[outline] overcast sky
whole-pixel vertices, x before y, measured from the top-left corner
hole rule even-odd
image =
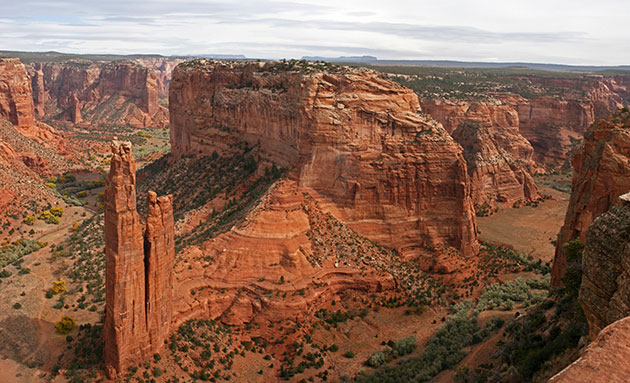
[[[254,58],[299,58],[305,55],[333,56],[372,55],[382,59],[440,59],[474,61],[516,61],[573,64],[607,65],[630,64],[630,0],[478,0],[460,1],[438,0],[375,0],[229,1],[176,0],[160,1],[107,0],[0,0],[0,49],[36,51],[53,50],[74,53],[157,53],[166,55],[201,54],[241,54]]]

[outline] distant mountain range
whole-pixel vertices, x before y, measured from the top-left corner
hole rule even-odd
[[[457,68],[489,68],[493,69],[512,68],[522,68],[538,70],[559,71],[596,71],[609,70],[630,71],[630,65],[606,66],[570,65],[542,63],[510,62],[474,62],[447,60],[380,60],[373,56],[347,56],[333,57],[305,56],[301,59],[312,61],[323,61],[339,63],[361,63],[374,65],[413,66],[440,67]]]
[[[447,60],[380,60],[375,56],[346,56],[334,57],[312,56],[303,56],[302,60],[355,64],[363,64],[375,66],[413,66],[459,68],[483,68],[494,69],[517,68],[553,71],[583,71],[587,72],[598,71],[630,71],[630,65],[606,66],[570,65],[543,63],[509,62],[474,62]],[[229,60],[256,60],[241,54],[210,54],[167,56],[156,54],[139,54],[127,55],[105,54],[77,54],[63,53],[54,51],[42,52],[0,51],[0,57],[16,57],[26,63],[48,61],[64,61],[72,59],[82,59],[96,61],[132,60],[140,58],[163,58],[167,57],[188,59],[197,58],[207,58]]]

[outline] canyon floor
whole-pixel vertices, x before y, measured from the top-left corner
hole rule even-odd
[[[98,376],[98,361],[76,359],[76,353],[92,345],[98,335],[81,328],[81,333],[75,328],[68,336],[57,334],[54,326],[62,315],[70,315],[79,327],[88,324],[96,326],[103,308],[102,296],[97,286],[87,286],[94,283],[94,273],[102,275],[102,260],[98,254],[101,243],[91,237],[100,238],[102,213],[98,213],[100,194],[103,188],[91,189],[85,198],[87,205],[80,207],[67,207],[57,226],[38,221],[32,226],[25,226],[17,231],[24,233],[33,228],[32,238],[47,243],[44,247],[24,256],[21,263],[5,267],[12,275],[1,279],[0,308],[4,341],[0,349],[0,381],[39,382],[43,380],[56,382],[71,381],[73,375],[66,372],[76,364],[95,375],[83,372],[81,376]],[[267,328],[256,323],[247,331],[241,328],[215,327],[209,333],[224,337],[229,334],[217,363],[225,362],[225,372],[216,377],[245,382],[276,381],[279,371],[286,367],[282,360],[288,343],[295,342],[303,347],[303,355],[325,355],[321,362],[323,368],[308,368],[295,370],[289,381],[297,381],[330,377],[331,381],[349,378],[362,371],[371,371],[363,362],[387,344],[414,334],[419,346],[411,353],[395,362],[420,356],[428,339],[440,328],[449,312],[444,306],[429,306],[420,314],[407,315],[405,307],[379,305],[375,296],[371,299],[355,292],[341,295],[335,306],[328,307],[330,313],[356,313],[351,316],[312,322],[306,325],[308,331],[286,331],[297,323],[276,324],[280,330]],[[551,176],[537,178],[541,190],[552,197],[535,207],[503,208],[491,216],[478,218],[482,241],[506,245],[546,263],[553,257],[552,235],[560,228],[569,195],[545,185]],[[188,376],[201,361],[198,356],[167,351],[143,370],[166,377]],[[467,348],[468,355],[458,366],[471,368],[484,362],[493,351],[500,336],[499,332],[479,345]],[[507,320],[523,307],[519,303],[509,309],[484,311],[478,321],[482,325],[495,315]],[[510,281],[517,277],[532,278],[532,273],[502,273],[496,276],[498,281]],[[67,291],[47,296],[53,282],[65,278]],[[452,381],[456,369],[449,369],[435,378],[440,382]],[[249,346],[256,333],[267,345]],[[94,249],[75,247],[80,243],[77,232],[86,243],[94,245]],[[99,174],[86,174],[78,178],[83,181],[99,179]],[[283,345],[274,345],[269,342],[280,335],[284,338]],[[554,182],[566,182],[566,176],[556,176]],[[74,281],[67,278],[69,273],[75,277]]]
[[[506,244],[521,252],[547,262],[552,262],[555,250],[555,241],[559,229],[563,224],[569,200],[571,194],[557,189],[564,188],[570,190],[571,174],[551,174],[537,177],[537,182],[540,188],[541,193],[551,196],[551,199],[541,202],[538,207],[524,206],[517,208],[505,208],[488,217],[478,217],[478,227],[480,234],[480,241]]]

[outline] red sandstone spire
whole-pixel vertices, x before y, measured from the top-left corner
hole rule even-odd
[[[104,338],[104,359],[108,376],[112,378],[132,365],[141,361],[159,350],[168,334],[170,326],[174,253],[174,228],[172,208],[172,196],[158,197],[154,192],[149,192],[149,215],[147,219],[146,238],[143,246],[142,228],[136,208],[136,170],[130,142],[113,141],[112,146],[112,157],[110,171],[106,179],[105,202],[106,303]]]
[[[136,210],[135,166],[130,143],[115,141],[112,144],[112,155],[110,171],[106,179],[105,200],[105,243],[106,265],[106,304],[104,338],[104,357],[108,375],[113,376],[113,370],[119,371],[132,360],[138,357],[141,352],[141,343],[136,340],[146,335],[146,325],[144,303],[145,299],[144,288],[145,283],[142,235],[142,228],[139,216]]]
[[[149,337],[151,344],[159,345],[163,343],[167,336],[172,313],[174,250],[174,225],[172,203],[172,195],[164,196],[158,198],[155,192],[149,191],[148,196],[148,212],[145,237],[146,291],[146,299],[147,325]]]

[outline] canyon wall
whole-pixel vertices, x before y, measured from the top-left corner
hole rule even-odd
[[[630,351],[628,347],[630,343],[630,317],[627,317],[607,326],[599,335],[581,354],[577,360],[549,380],[549,383],[626,383],[630,374],[630,365],[626,362],[630,356]]]
[[[35,124],[34,110],[30,80],[23,64],[16,58],[0,58],[0,117],[5,119],[17,126],[30,126]]]
[[[517,94],[504,88],[484,91],[483,98],[476,101],[462,100],[445,100],[438,95],[421,99],[421,105],[424,111],[442,123],[449,132],[454,131],[467,117],[469,104],[483,104],[490,109],[486,117],[494,121],[497,115],[495,109],[509,110],[512,116],[512,121],[516,120],[521,135],[526,138],[534,149],[534,159],[540,165],[558,166],[565,162],[568,154],[574,149],[585,132],[597,119],[610,115],[623,106],[628,105],[630,88],[630,76],[624,75],[607,76],[597,75],[562,75],[544,75],[504,76],[502,85],[513,84],[513,91],[523,88],[528,90]],[[500,126],[509,126],[503,124],[500,118],[494,124]],[[466,81],[461,85],[467,85]]]
[[[172,77],[172,72],[177,65],[185,61],[184,59],[162,57],[160,58],[141,58],[134,60],[137,63],[154,71],[156,78],[158,95],[161,97],[167,97],[168,95],[169,84]]]
[[[630,315],[630,193],[619,197],[619,202],[608,211],[598,217],[588,229],[582,260],[582,283],[579,295],[579,300],[589,323],[590,335],[591,339],[595,339],[601,329],[615,321]]]
[[[174,252],[174,228],[171,196],[157,198],[155,193],[150,192],[146,232],[144,243],[140,218],[136,210],[136,170],[130,143],[115,141],[112,145],[112,157],[110,171],[106,179],[105,203],[106,303],[104,333],[104,358],[107,374],[111,379],[126,371],[128,367],[147,359],[161,348],[170,331],[172,308]]]
[[[272,161],[291,170],[290,177],[298,182],[300,187],[313,190],[343,222],[367,237],[398,249],[402,254],[410,254],[442,244],[450,245],[469,255],[477,252],[476,226],[466,165],[461,148],[439,124],[419,112],[418,98],[412,91],[389,80],[375,71],[314,64],[294,65],[287,63],[243,63],[196,60],[179,65],[174,71],[169,96],[172,152],[175,158],[187,155],[209,155],[214,151],[225,153],[247,141],[250,146],[259,145]]]
[[[121,61],[102,63],[87,61],[67,61],[34,63],[29,67],[35,107],[41,118],[70,122],[74,124],[83,123],[87,125],[147,127],[165,127],[168,123],[168,114],[165,108],[158,103],[158,84],[155,72],[136,63]]]
[[[615,111],[616,107],[599,114],[595,113],[595,108],[592,102],[588,101],[565,99],[557,97],[545,97],[527,98],[515,95],[502,96],[502,100],[510,105],[517,111],[519,118],[519,129],[521,133],[531,144],[535,150],[535,160],[541,164],[561,165],[566,161],[568,153],[582,137],[587,128],[594,122],[597,117],[602,117]]]
[[[581,353],[580,358],[551,379],[549,383],[580,382],[626,382],[630,372],[626,361],[630,354],[628,346],[630,339],[630,300],[630,192],[621,196],[615,204],[606,212],[597,217],[587,230],[585,247],[582,258],[582,282],[579,293],[579,300],[588,321],[591,344]]]
[[[520,134],[518,113],[510,106],[500,102],[492,103],[438,100],[422,100],[423,111],[440,121],[458,143],[462,145],[471,180],[473,201],[477,206],[484,205],[491,207],[497,202],[506,202],[511,204],[518,201],[533,201],[540,197],[537,187],[530,173],[537,168],[533,160],[534,151],[530,143]]]
[[[413,292],[413,286],[407,284],[404,266],[390,250],[378,246],[350,229],[322,210],[316,198],[299,186],[296,181],[282,180],[275,184],[247,216],[228,231],[212,238],[199,245],[190,246],[180,253],[175,272],[174,326],[195,318],[215,319],[230,325],[242,325],[246,323],[275,323],[285,320],[301,322],[315,314],[320,308],[325,307],[342,291],[353,290],[368,294],[394,289],[402,284]]]
[[[517,81],[527,82],[541,93],[523,96],[509,95],[498,96],[502,100],[512,106],[518,111],[520,131],[530,142],[536,151],[536,161],[560,164],[567,159],[567,155],[576,145],[577,141],[598,118],[603,118],[628,105],[628,86],[630,75],[608,76],[596,75],[570,76],[528,75],[517,79]],[[559,94],[546,95],[547,92]]]
[[[558,236],[552,274],[552,287],[561,285],[561,279],[566,268],[563,244],[574,239],[585,240],[586,231],[596,217],[605,212],[613,205],[619,196],[630,190],[630,112],[623,110],[608,118],[597,121],[585,135],[584,146],[574,154],[571,162],[574,170],[571,196],[564,224]]]
[[[60,171],[72,167],[69,161],[58,153],[66,154],[66,148],[62,136],[51,127],[36,120],[32,96],[31,82],[24,65],[16,58],[1,58],[0,63],[0,150],[2,154],[0,162],[3,166],[0,176],[0,183],[5,194],[3,200],[8,209],[14,209],[18,207],[25,196],[41,195],[47,201],[53,202],[57,200],[51,191],[41,185],[41,177],[48,177],[55,171]]]

